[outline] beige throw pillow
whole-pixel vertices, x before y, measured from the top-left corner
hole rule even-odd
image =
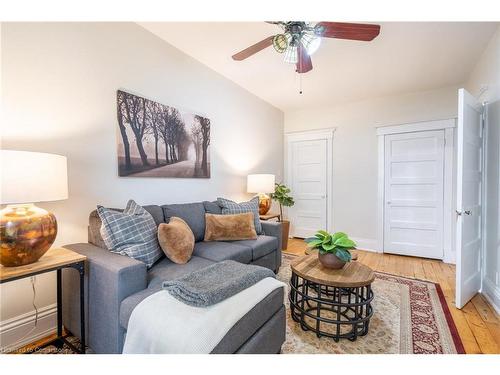
[[[185,221],[177,217],[171,217],[169,223],[161,223],[158,228],[158,240],[161,247],[166,256],[173,262],[179,264],[184,264],[188,262],[192,255],[195,241],[193,232],[192,231]]]
[[[226,241],[237,240],[256,239],[257,235],[255,229],[253,213],[251,211],[246,213],[226,215],[205,214],[206,223],[205,236],[204,241]]]

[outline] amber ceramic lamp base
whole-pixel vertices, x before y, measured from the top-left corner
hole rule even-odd
[[[265,215],[270,210],[271,204],[271,199],[268,195],[264,194],[259,194],[259,215]]]
[[[36,262],[42,256],[43,256],[53,243],[57,234],[57,222],[55,216],[51,213],[32,204],[23,204],[21,205],[9,205],[0,211],[0,235],[1,239],[0,250],[0,263],[4,266],[11,267],[24,265]]]

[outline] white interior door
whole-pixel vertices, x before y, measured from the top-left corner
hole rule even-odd
[[[482,105],[464,89],[459,89],[459,100],[457,136],[457,228],[456,246],[457,250],[456,277],[456,307],[461,308],[481,289],[482,222],[482,195],[483,147],[483,136]]]
[[[292,232],[294,237],[306,238],[313,235],[317,230],[322,229],[327,230],[327,171],[328,139],[316,139],[314,140],[306,140],[292,141],[289,145],[291,148],[291,161],[290,175],[291,188],[295,203],[291,211],[292,225]]]
[[[442,259],[444,254],[443,247],[443,219],[444,203],[443,199],[444,173],[444,143],[445,137],[444,130],[438,130],[389,135],[385,136],[385,178],[384,239],[384,252],[413,256]]]

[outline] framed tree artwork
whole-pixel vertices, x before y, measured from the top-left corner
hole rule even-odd
[[[119,176],[138,177],[206,178],[210,178],[210,118],[177,109],[118,89],[117,94],[118,144],[118,166]]]

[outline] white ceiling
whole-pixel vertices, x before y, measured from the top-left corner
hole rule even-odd
[[[139,23],[139,24],[179,49],[233,81],[264,100],[285,111],[325,106],[374,97],[439,88],[464,83],[499,23],[457,23],[445,22],[435,23],[421,22],[381,23],[381,33],[372,43],[334,39],[324,39],[319,49],[312,57],[314,69],[310,72],[301,75],[303,94],[299,94],[299,75],[295,73],[295,66],[283,62],[283,57],[270,47],[243,61],[232,61],[231,55],[279,31],[277,26],[261,22],[246,23],[184,22]]]

